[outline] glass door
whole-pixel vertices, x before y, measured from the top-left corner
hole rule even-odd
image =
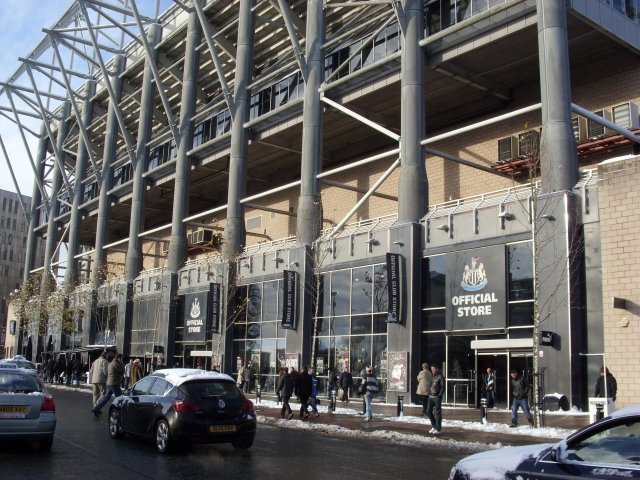
[[[484,391],[484,389],[489,367],[495,372],[494,407],[502,409],[510,407],[510,390],[509,357],[507,352],[478,352],[477,357],[477,373],[476,378],[477,382],[478,404]]]

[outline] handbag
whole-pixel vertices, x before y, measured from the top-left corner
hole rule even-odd
[[[367,389],[367,387],[366,382],[362,382],[359,388],[359,393],[362,394],[366,393]]]

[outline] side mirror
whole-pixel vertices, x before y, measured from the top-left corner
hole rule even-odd
[[[562,451],[562,444],[558,444],[553,446],[549,453],[549,459],[555,462],[560,463],[564,463]]]

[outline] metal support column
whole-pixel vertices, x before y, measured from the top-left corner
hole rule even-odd
[[[79,252],[80,223],[82,219],[82,214],[79,207],[83,201],[84,193],[84,183],[87,167],[88,149],[90,146],[85,144],[83,136],[79,136],[75,169],[75,177],[73,187],[73,195],[71,213],[69,224],[68,244],[67,253],[67,266],[64,285],[67,292],[74,286],[78,279],[78,261],[75,257]],[[84,95],[85,99],[82,106],[81,121],[83,125],[89,125],[91,120],[92,110],[92,103],[91,99],[94,95],[96,86],[95,81],[90,81],[85,84]]]
[[[45,162],[47,154],[47,148],[49,140],[44,125],[41,128],[40,137],[35,162],[35,172],[36,176],[33,185],[31,204],[29,215],[29,224],[27,234],[27,242],[25,256],[25,266],[23,276],[23,283],[29,280],[31,270],[35,269],[35,262],[37,254],[38,240],[38,236],[34,229],[39,225],[40,217],[40,212],[39,208],[43,200],[39,183],[43,180],[45,168]]]
[[[232,113],[232,123],[230,157],[228,192],[227,222],[224,233],[225,237],[224,254],[226,259],[232,260],[241,252],[245,243],[246,233],[244,218],[244,211],[241,201],[244,197],[246,192],[246,182],[248,134],[245,124],[249,117],[250,95],[249,86],[251,77],[253,58],[254,24],[254,0],[240,1],[235,77],[234,106]]]
[[[145,62],[142,85],[136,151],[133,177],[132,196],[130,220],[129,238],[125,264],[125,277],[127,282],[133,282],[141,271],[143,258],[142,249],[142,239],[138,236],[144,229],[144,218],[146,181],[143,176],[148,161],[149,153],[148,143],[150,139],[151,133],[155,91],[157,87],[153,80],[152,63],[157,59],[146,57]],[[154,24],[149,27],[147,34],[152,44],[154,45],[160,40],[161,28],[160,24]]]
[[[419,0],[402,0],[400,19],[402,34],[401,59],[401,120],[400,159],[401,165],[399,183],[398,206],[398,220],[390,229],[390,253],[399,255],[399,274],[401,294],[401,310],[398,317],[398,323],[388,324],[388,348],[390,352],[420,352],[420,260],[419,256],[421,232],[419,221],[427,212],[428,198],[428,188],[423,147],[420,143],[424,137],[424,53],[419,44],[423,34],[423,2]],[[412,355],[406,378],[414,378],[416,373],[420,368],[420,358]],[[387,402],[399,401],[403,392],[388,392]],[[409,389],[405,394],[413,395]]]
[[[187,153],[193,147],[193,118],[195,111],[198,85],[199,55],[198,47],[202,36],[202,28],[198,18],[197,11],[193,9],[189,16],[185,50],[179,125],[178,124],[177,153],[174,189],[172,220],[172,224],[167,263],[169,273],[176,273],[186,259],[187,250],[186,229],[183,220],[188,215],[190,174],[191,160]]]
[[[318,236],[321,230],[323,214],[320,193],[320,185],[317,176],[321,169],[323,132],[322,123],[322,108],[320,100],[320,94],[318,90],[324,79],[324,59],[322,48],[324,41],[324,21],[323,2],[319,0],[308,0],[307,5],[307,34],[306,43],[307,67],[306,82],[304,96],[300,196],[298,202],[297,233],[299,241],[305,245],[310,245]]]
[[[571,191],[578,179],[577,155],[574,135],[571,120],[571,97],[566,8],[566,2],[562,0],[537,0],[538,16],[538,38],[541,98],[542,132],[540,142],[540,161],[542,188],[543,193]]]
[[[425,135],[424,120],[424,53],[419,44],[423,34],[423,2],[419,0],[402,0],[402,7],[405,15],[402,19],[401,78],[401,168],[399,181],[398,218],[399,223],[410,222],[417,222],[427,213],[428,195],[428,187],[423,149],[421,142]]]
[[[582,396],[582,360],[579,355],[584,334],[583,307],[580,284],[584,252],[583,240],[579,230],[580,204],[573,190],[578,178],[578,165],[575,141],[571,123],[571,100],[567,26],[567,2],[563,0],[538,0],[537,5],[541,95],[542,129],[539,154],[541,178],[541,192],[534,200],[533,242],[534,246],[534,273],[537,285],[535,328],[553,332],[562,341],[553,346],[542,347],[535,340],[534,355],[535,374],[546,370],[545,381],[570,399],[572,404],[585,408],[579,403]],[[537,424],[541,422],[540,411],[536,410]],[[536,385],[536,391],[544,391],[544,385]],[[570,365],[572,368],[556,368],[557,365]],[[534,403],[542,401],[534,398]]]
[[[106,253],[103,248],[109,239],[109,224],[111,201],[108,192],[111,188],[113,177],[113,163],[116,159],[118,128],[116,113],[122,90],[121,86],[122,82],[120,75],[124,68],[126,58],[122,55],[117,55],[113,57],[112,66],[111,86],[116,99],[110,98],[107,111],[104,149],[102,163],[102,182],[100,188],[96,229],[94,261],[91,276],[92,287],[96,289],[105,277],[106,259]]]

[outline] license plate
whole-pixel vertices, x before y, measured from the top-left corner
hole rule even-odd
[[[27,406],[0,406],[0,418],[25,418],[27,410]]]
[[[213,425],[209,427],[209,431],[212,433],[229,432],[235,432],[236,430],[236,425]]]

